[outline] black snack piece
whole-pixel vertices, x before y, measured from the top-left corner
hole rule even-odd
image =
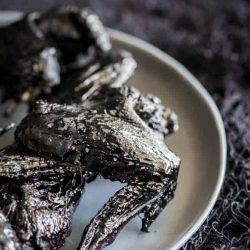
[[[49,104],[45,102],[39,102],[35,108],[21,123],[16,132],[16,141],[25,148],[37,153],[49,156],[72,164],[81,165],[82,169],[90,171],[96,175],[100,175],[113,181],[128,183],[126,187],[117,192],[99,212],[86,228],[79,249],[99,249],[111,243],[124,225],[138,213],[145,213],[141,230],[146,231],[169,201],[173,198],[176,185],[180,159],[165,146],[164,137],[177,129],[176,116],[169,110],[162,107],[158,99],[152,96],[144,96],[138,91],[125,85],[118,88],[111,88],[107,85],[102,85],[99,90],[91,96],[80,106],[70,106],[55,104]]]
[[[69,235],[71,227],[71,217],[79,201],[86,180],[91,177],[91,173],[87,171],[83,172],[75,166],[70,169],[70,164],[61,163],[54,160],[32,155],[19,149],[15,146],[11,146],[1,152],[0,163],[0,201],[1,209],[8,218],[2,217],[0,212],[0,246],[3,245],[3,249],[59,249],[64,243],[65,238]],[[6,233],[9,229],[10,233]]]
[[[67,6],[49,10],[43,13],[31,13],[26,15],[20,20],[5,27],[0,28],[0,87],[3,93],[1,101],[12,100],[12,107],[15,108],[13,103],[21,101],[31,103],[43,94],[49,94],[52,88],[61,83],[61,73],[73,68],[83,67],[98,54],[108,51],[111,47],[108,36],[98,17],[85,9]],[[8,112],[10,114],[12,110]]]
[[[78,69],[73,72],[71,71],[65,74],[60,85],[54,89],[52,94],[44,97],[51,102],[72,104],[77,103],[82,103],[89,98],[96,92],[98,92],[102,85],[109,85],[109,87],[121,87],[130,78],[134,71],[137,65],[131,54],[129,52],[121,50],[115,50],[113,49],[106,53],[104,53],[95,58],[87,65],[83,68]]]
[[[36,21],[38,27],[44,35],[49,44],[50,44],[58,50],[63,60],[66,64],[70,62],[75,61],[78,56],[82,54],[87,54],[90,48],[98,50],[102,52],[107,51],[111,48],[109,38],[102,24],[97,16],[90,11],[86,9],[81,9],[75,6],[63,6],[58,8],[52,9],[40,14]]]
[[[123,226],[136,215],[140,213],[144,214],[141,231],[146,231],[173,197],[176,189],[180,158],[168,149],[164,142],[164,138],[178,129],[177,117],[171,110],[162,106],[160,100],[152,95],[142,95],[139,91],[124,84],[133,73],[136,64],[130,53],[123,51],[110,49],[109,39],[97,17],[88,11],[74,7],[61,7],[42,13],[30,13],[21,20],[7,27],[0,29],[0,33],[5,34],[4,38],[0,38],[0,55],[3,55],[4,61],[0,63],[0,73],[3,72],[5,79],[0,84],[4,91],[2,100],[24,101],[30,104],[41,97],[51,102],[38,101],[31,112],[15,130],[15,144],[2,150],[0,155],[0,246],[4,249],[58,249],[64,244],[65,238],[69,235],[72,215],[79,201],[86,182],[92,181],[99,175],[113,181],[118,181],[128,184],[116,193],[104,206],[91,221],[84,231],[79,249],[100,249],[112,243]],[[11,72],[9,65],[14,62],[14,57],[16,62]],[[12,35],[14,40],[8,44]],[[8,129],[2,129],[2,134]]]
[[[47,157],[37,155],[33,153],[26,149],[18,147],[17,145],[12,145],[0,151],[0,178],[2,178],[21,181],[39,179],[47,176],[51,176],[56,175],[54,176],[68,175],[75,171],[81,171],[82,167],[67,163]]]
[[[17,101],[28,101],[36,97],[42,92],[47,92],[53,86],[59,84],[60,80],[60,72],[57,55],[55,48],[48,46],[45,41],[42,33],[36,27],[34,21],[36,15],[32,14],[29,14],[19,21],[0,29],[0,55],[1,59],[0,64],[0,86],[3,91],[3,101],[10,99]]]

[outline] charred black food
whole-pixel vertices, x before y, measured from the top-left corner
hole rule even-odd
[[[178,129],[177,116],[169,109],[164,107],[156,96],[142,94],[136,89],[125,84],[134,71],[136,64],[132,56],[128,52],[110,49],[110,42],[97,18],[88,12],[71,7],[61,7],[42,14],[33,13],[26,16],[20,21],[2,30],[21,28],[16,38],[20,37],[24,40],[18,45],[16,39],[10,44],[15,50],[14,55],[18,55],[17,74],[7,74],[6,82],[11,84],[14,79],[19,83],[11,90],[1,81],[4,92],[4,99],[24,100],[30,102],[40,97],[46,99],[37,102],[30,113],[25,117],[15,132],[15,143],[0,152],[0,248],[5,250],[20,249],[60,249],[70,232],[72,215],[78,204],[86,183],[94,180],[98,176],[127,184],[117,192],[100,210],[85,229],[78,248],[83,250],[90,249],[101,249],[112,243],[125,224],[138,214],[143,214],[141,231],[146,231],[173,197],[176,189],[180,158],[168,149],[164,141],[166,137]],[[4,38],[0,38],[0,48],[6,46],[8,37],[7,32]],[[43,52],[46,56],[40,71],[36,70],[36,61],[40,65]],[[52,76],[47,70],[52,63],[54,68]],[[35,43],[28,44],[27,38],[34,39]],[[0,65],[0,71],[7,70],[4,65]],[[7,52],[0,51],[5,57]],[[4,128],[2,133],[9,128]]]
[[[146,231],[162,210],[173,197],[176,186],[180,159],[166,147],[163,138],[177,129],[176,118],[175,114],[161,105],[158,98],[150,95],[144,96],[138,91],[125,85],[117,88],[112,88],[108,85],[102,85],[98,91],[79,105],[60,105],[40,101],[29,115],[21,122],[16,131],[16,146],[12,146],[1,153],[0,167],[1,179],[12,179],[18,180],[13,192],[12,184],[9,190],[4,184],[5,195],[3,211],[9,215],[8,219],[12,224],[20,241],[25,245],[36,247],[33,242],[43,249],[61,246],[53,237],[61,236],[59,242],[68,235],[70,219],[73,211],[79,199],[81,190],[87,177],[100,175],[111,180],[127,183],[125,187],[118,191],[98,213],[86,228],[79,249],[99,249],[111,243],[124,225],[137,214],[143,213],[142,230]],[[37,217],[42,216],[43,210],[39,206],[56,206],[57,201],[61,204],[65,217],[61,218],[62,212],[50,214],[45,208],[45,213],[53,217],[50,227],[52,231],[48,232],[42,228]],[[77,197],[72,196],[71,185],[66,186],[68,190],[60,189],[60,184],[68,176],[78,174],[84,177],[78,180],[74,177],[74,185],[79,185],[78,195],[74,186],[74,193]],[[61,223],[61,219],[66,221],[66,228],[61,229],[54,224]],[[33,214],[23,210],[25,202],[25,207],[31,209],[35,206]],[[27,229],[27,225],[36,225],[36,232]],[[69,198],[70,211],[66,211],[65,202]],[[29,196],[19,203],[18,195]],[[11,210],[14,206],[13,202],[19,204],[20,208]],[[22,148],[24,152],[19,152],[16,148]],[[54,232],[53,228],[59,228],[59,232]],[[53,191],[57,199],[53,200]],[[52,196],[49,202],[45,199]],[[18,223],[14,218],[19,218]],[[70,198],[64,196],[66,193]],[[30,233],[29,237],[25,237]]]
[[[43,13],[30,13],[26,15],[20,20],[0,29],[0,87],[2,90],[2,101],[8,100],[13,108],[16,102],[22,101],[30,103],[43,94],[47,94],[51,92],[51,88],[61,83],[61,74],[70,69],[83,67],[99,54],[109,51],[111,46],[108,36],[97,16],[87,10],[69,6],[50,10]]]

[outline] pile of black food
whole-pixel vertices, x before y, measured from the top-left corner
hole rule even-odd
[[[100,54],[108,53],[111,47],[109,38],[97,16],[85,9],[81,9],[74,7],[63,7],[50,10],[44,13],[31,13],[24,16],[21,20],[0,29],[0,73],[1,77],[0,86],[2,90],[2,102],[8,100],[13,108],[16,102],[23,101],[30,103],[45,94],[49,94],[54,86],[60,84],[63,73],[86,67],[91,61],[95,61]]]
[[[15,143],[0,151],[0,248],[5,250],[20,249],[57,249],[63,246],[65,239],[70,233],[72,215],[78,204],[86,183],[92,181],[98,176],[128,184],[112,196],[85,228],[78,249],[100,249],[112,243],[125,224],[137,214],[143,214],[141,231],[147,230],[174,195],[180,163],[179,157],[169,150],[163,140],[178,129],[177,116],[169,109],[164,107],[156,96],[142,94],[137,90],[125,84],[133,73],[136,64],[130,53],[112,49],[107,35],[97,17],[85,10],[72,7],[61,7],[41,14],[32,12],[19,21],[0,30],[0,52],[5,62],[1,61],[1,85],[3,92],[3,101],[7,100],[13,103],[24,101],[30,105],[31,111],[18,126],[15,132]],[[12,60],[16,61],[11,70],[6,66],[13,64]]]

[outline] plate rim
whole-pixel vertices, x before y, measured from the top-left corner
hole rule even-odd
[[[211,96],[198,79],[194,77],[188,69],[175,59],[169,55],[158,48],[145,41],[141,39],[126,33],[109,28],[107,29],[112,39],[125,43],[137,49],[145,52],[154,57],[164,64],[176,73],[186,80],[186,81],[202,98],[205,102],[208,107],[211,111],[211,115],[213,116],[216,127],[218,131],[220,148],[220,158],[219,171],[217,181],[215,185],[214,190],[209,200],[207,205],[199,217],[196,221],[181,237],[179,241],[172,246],[169,250],[176,250],[182,247],[192,236],[200,227],[208,216],[210,212],[214,206],[216,202],[222,187],[225,175],[226,169],[227,150],[226,135],[224,126],[222,118],[220,112]],[[22,12],[18,11],[0,10],[0,14],[9,15],[15,18],[21,16]],[[0,21],[1,23],[1,16]]]
[[[141,39],[129,34],[109,28],[107,28],[111,38],[119,42],[126,43],[131,46],[141,51],[143,51],[154,57],[164,64],[176,73],[186,80],[187,83],[201,96],[205,103],[211,111],[211,115],[213,116],[216,127],[218,131],[219,138],[220,154],[220,160],[218,176],[217,181],[214,187],[214,190],[209,200],[207,205],[201,214],[193,225],[181,236],[180,240],[167,250],[176,250],[182,247],[194,234],[201,226],[204,222],[208,216],[215,204],[217,200],[221,190],[223,183],[226,171],[227,148],[226,135],[223,121],[219,110],[211,96],[198,79],[183,65],[171,56],[153,45]]]

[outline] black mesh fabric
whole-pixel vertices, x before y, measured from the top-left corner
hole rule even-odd
[[[209,216],[195,235],[182,247],[186,250],[191,249],[250,249],[250,84],[250,5],[248,1],[238,0],[233,1],[203,0],[122,0],[54,1],[29,1],[19,0],[11,1],[3,0],[0,4],[1,9],[16,9],[23,10],[44,9],[53,4],[64,3],[73,3],[86,5],[96,12],[107,26],[132,34],[150,42],[168,53],[184,64],[205,86],[210,92],[220,109],[226,128],[228,147],[227,173],[221,194]]]

